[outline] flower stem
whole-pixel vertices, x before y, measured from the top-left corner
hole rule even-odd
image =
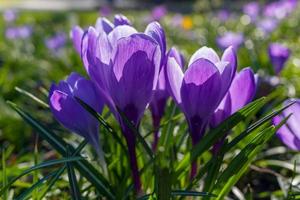
[[[133,181],[136,194],[139,194],[141,191],[141,184],[138,167],[137,161],[136,150],[135,151],[136,144],[136,140],[134,136],[134,135],[129,128],[124,128],[123,131],[127,143],[129,158],[129,162],[130,164]]]
[[[157,148],[159,137],[160,119],[161,121],[160,117],[156,116],[153,115],[152,117],[152,121],[154,132],[154,139],[152,145],[152,150],[155,152]]]

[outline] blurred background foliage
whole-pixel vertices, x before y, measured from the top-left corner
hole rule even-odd
[[[27,153],[34,150],[35,141],[37,136],[29,126],[25,124],[19,116],[7,106],[6,101],[10,100],[24,107],[42,121],[49,124],[56,125],[49,111],[44,109],[34,101],[16,90],[16,87],[26,90],[43,100],[47,103],[47,92],[51,82],[57,82],[73,71],[86,75],[80,59],[73,47],[69,35],[71,29],[75,24],[85,28],[94,23],[99,16],[104,16],[113,21],[113,14],[121,13],[127,16],[139,31],[143,31],[149,21],[153,20],[153,10],[162,2],[166,12],[159,20],[166,32],[168,47],[175,45],[181,50],[187,60],[198,49],[203,46],[215,48],[221,56],[222,49],[217,45],[216,38],[229,31],[244,34],[244,41],[238,49],[238,68],[241,69],[249,66],[265,80],[267,88],[259,88],[257,96],[267,95],[276,91],[276,97],[269,106],[275,106],[287,97],[300,97],[300,28],[299,24],[300,14],[298,10],[279,22],[277,28],[269,33],[263,33],[242,11],[243,5],[249,1],[214,0],[210,1],[193,0],[187,1],[129,1],[125,2],[119,1],[110,2],[90,10],[45,11],[16,9],[18,16],[13,26],[26,25],[32,27],[32,35],[24,39],[8,39],[5,35],[6,28],[12,25],[0,18],[0,144],[7,149],[9,164],[13,165],[16,161],[30,160],[32,155]],[[275,170],[280,169],[282,173],[288,176],[292,176],[293,165],[287,165],[279,160],[297,160],[297,154],[286,154],[286,150],[275,136],[267,149],[258,157],[257,162],[261,166],[273,165]],[[276,184],[270,183],[278,182],[284,185],[284,179],[279,180],[278,176],[274,176],[274,171],[262,171],[254,166],[245,179],[240,180],[241,188],[248,188],[249,180],[253,180],[251,184],[262,199],[270,195],[269,191],[281,192],[280,187]],[[275,77],[268,55],[267,49],[270,42],[279,42],[287,46],[291,51],[291,55],[281,74],[281,78]],[[60,31],[66,34],[67,38],[66,44],[54,52],[46,47],[45,38],[51,37]],[[224,21],[220,19],[219,14],[224,10],[229,13],[228,19]],[[0,4],[6,8],[13,2],[0,0]],[[20,170],[16,167],[11,167],[10,172],[17,175]],[[262,6],[271,1],[258,1]],[[266,160],[278,160],[270,164]],[[241,124],[238,128],[242,130],[245,125]],[[62,181],[62,187],[67,187],[66,183]],[[54,155],[48,152],[46,156],[50,157]],[[144,118],[146,125],[149,115]],[[263,179],[259,176],[266,173]],[[74,136],[65,135],[69,137],[78,137]]]

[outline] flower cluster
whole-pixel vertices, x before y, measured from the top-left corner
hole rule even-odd
[[[127,18],[121,15],[116,15],[113,24],[105,18],[98,18],[95,27],[90,27],[85,31],[78,26],[74,27],[71,33],[74,46],[81,58],[90,80],[87,80],[74,72],[64,81],[51,87],[49,95],[49,101],[51,109],[55,117],[62,125],[87,139],[95,148],[99,148],[98,133],[98,124],[92,116],[75,100],[76,96],[100,113],[105,103],[118,121],[127,144],[133,178],[136,191],[140,191],[141,187],[135,150],[136,146],[136,139],[134,134],[128,126],[128,119],[137,129],[147,107],[151,110],[155,133],[153,145],[155,151],[159,137],[159,128],[166,104],[170,95],[185,115],[189,127],[192,144],[196,144],[200,141],[208,127],[214,127],[251,101],[255,94],[256,86],[254,74],[250,68],[245,68],[237,74],[237,60],[234,47],[230,47],[225,50],[221,59],[213,49],[206,47],[202,47],[191,56],[186,72],[183,57],[177,49],[173,48],[167,51],[165,32],[158,22],[153,22],[149,24],[144,32],[138,32]],[[195,175],[197,168],[196,163],[192,167],[191,176]],[[221,138],[219,143],[217,149],[222,143]]]

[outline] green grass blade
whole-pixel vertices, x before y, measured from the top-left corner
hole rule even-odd
[[[137,200],[148,200],[152,195],[153,194],[149,194],[145,195],[141,197],[137,198]]]
[[[136,127],[132,124],[133,123],[129,121],[123,112],[119,109],[117,109],[119,113],[124,121],[127,127],[130,128],[130,129],[135,135],[138,141],[141,143],[149,157],[152,159],[154,158],[154,155],[151,149],[147,143],[144,139],[140,134]]]
[[[63,173],[66,168],[66,165],[65,165],[61,168],[54,174],[52,179],[50,179],[49,183],[47,188],[45,189],[40,197],[40,199],[44,199],[43,198],[47,193],[47,192],[51,190],[52,187],[55,183],[60,177]],[[72,154],[72,156],[74,156],[80,153],[80,152],[85,146],[88,143],[87,140],[83,140],[85,141],[81,142]]]
[[[196,146],[192,149],[191,153],[188,154],[181,160],[176,169],[176,173],[178,174],[185,170],[190,163],[192,162],[199,156],[204,152],[208,150],[218,139],[223,137],[230,130],[237,124],[243,120],[251,116],[259,110],[265,103],[266,102],[264,97],[263,97],[249,104],[237,112],[227,119],[216,128],[208,132]]]
[[[70,158],[65,158],[54,160],[44,162],[30,168],[25,170],[19,175],[14,178],[5,185],[0,191],[0,195],[2,195],[4,191],[8,188],[16,181],[23,176],[26,175],[31,172],[36,170],[52,166],[69,162],[72,162],[77,161],[82,159],[82,157],[72,157]]]
[[[258,153],[261,151],[267,141],[269,141],[274,134],[276,130],[274,126],[272,126],[262,131],[244,148],[241,151],[228,165],[228,166],[223,172],[220,176],[215,186],[215,188],[221,188],[221,190],[218,194],[217,200],[223,199],[225,196],[245,172]]]
[[[39,133],[41,137],[49,143],[55,149],[62,155],[65,157],[67,154],[66,146],[68,146],[66,142],[59,137],[53,132],[51,130],[40,123],[35,119],[28,113],[19,108],[17,105],[11,102],[7,102],[21,117]],[[73,165],[80,171],[80,173],[86,178],[92,183],[93,183],[99,192],[110,199],[114,199],[114,196],[111,191],[111,187],[109,183],[90,163],[83,159],[78,161]],[[73,147],[69,147],[71,151],[74,151]]]
[[[174,190],[171,192],[172,196],[177,196],[192,197],[192,196],[195,197],[216,197],[216,195],[205,192],[188,191],[183,190]]]
[[[108,132],[112,134],[113,138],[115,139],[117,143],[119,143],[124,150],[127,151],[126,145],[122,142],[122,140],[114,130],[110,124],[106,122],[102,116],[91,107],[79,98],[75,97],[76,99],[83,107],[85,109],[96,118],[99,122]]]
[[[45,181],[49,179],[49,178],[54,176],[59,170],[52,172],[46,176],[42,178],[35,183],[29,188],[27,189],[14,199],[17,200],[24,200],[29,198],[28,196],[32,193],[38,188],[42,185],[43,185]]]
[[[274,111],[267,115],[262,118],[251,125],[243,132],[235,138],[227,145],[226,144],[226,148],[224,148],[224,151],[229,151],[229,149],[236,145],[238,143],[244,138],[248,135],[253,131],[268,121],[272,119],[277,115],[281,113],[281,112],[295,103],[296,102],[291,102],[285,106],[275,111]]]
[[[8,195],[8,191],[7,191],[8,189],[4,187],[8,184],[7,183],[6,166],[6,153],[4,148],[3,146],[2,153],[2,172],[3,188],[0,190],[3,191],[3,199],[7,199]]]
[[[75,171],[73,165],[71,163],[67,163],[67,168],[69,181],[71,192],[72,200],[80,200],[81,198],[80,190],[78,184],[76,177]],[[69,154],[69,149],[68,152]],[[71,157],[71,154],[70,155]]]
[[[15,87],[15,90],[24,95],[32,99],[38,103],[42,106],[46,108],[49,108],[49,105],[37,97],[31,93],[29,93],[29,92],[22,89],[18,87]]]
[[[41,199],[43,199],[46,194],[50,191],[52,187],[60,177],[63,173],[66,168],[66,165],[63,166],[63,167],[56,171],[56,172],[49,181],[48,187],[46,188],[45,189],[39,197]]]
[[[39,132],[41,137],[51,144],[52,147],[55,148],[58,152],[64,156],[66,156],[66,149],[67,143],[56,135],[43,125],[36,120],[28,113],[19,108],[16,104],[13,103],[8,101],[7,103],[22,117],[25,121]]]

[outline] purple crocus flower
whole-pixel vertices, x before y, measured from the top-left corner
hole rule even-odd
[[[168,57],[166,72],[168,87],[170,93],[177,104],[183,112],[187,120],[192,141],[192,145],[196,145],[200,141],[205,132],[206,127],[212,115],[227,92],[236,73],[237,61],[236,55],[232,46],[226,49],[221,60],[213,49],[205,47],[203,47],[194,53],[189,62],[187,71],[183,74],[182,67],[174,57]],[[196,173],[197,167],[196,162],[192,166],[191,177],[194,177]]]
[[[255,21],[259,15],[260,10],[260,6],[258,2],[252,1],[254,2],[250,2],[244,5],[243,10],[244,13],[250,17],[252,21]]]
[[[65,46],[67,38],[66,39],[66,34],[64,33],[57,33],[57,34],[51,37],[46,39],[45,42],[46,45],[48,49],[54,52],[55,52]]]
[[[290,51],[288,48],[281,44],[277,43],[271,43],[269,46],[268,51],[269,57],[271,62],[273,66],[273,68],[277,76],[280,73],[284,66],[290,55]]]
[[[211,119],[210,123],[211,127],[215,128],[222,122],[237,111],[252,101],[256,91],[256,85],[255,76],[251,68],[245,68],[236,74],[227,93],[215,111]],[[223,143],[226,136],[220,140],[214,145],[213,150],[214,153],[217,153]]]
[[[136,144],[136,139],[134,134],[128,126],[118,111],[123,113],[129,121],[131,121],[137,129],[145,110],[151,100],[157,85],[160,67],[162,62],[161,59],[165,53],[165,44],[161,41],[165,41],[163,31],[160,25],[156,22],[149,24],[144,33],[139,33],[131,25],[123,25],[113,24],[105,19],[101,18],[97,21],[95,29],[91,26],[79,41],[74,41],[74,43],[81,43],[82,48],[80,50],[82,59],[87,72],[92,80],[97,86],[98,89],[105,98],[107,104],[118,121],[121,127],[122,131],[127,143],[132,173],[133,178],[136,191],[140,192],[141,188],[141,184],[139,176],[135,150]]]
[[[297,7],[297,0],[279,0],[281,1],[276,1],[268,4],[266,5],[263,11],[263,15],[267,17],[275,18],[276,19],[281,20],[290,15],[293,10]]]
[[[17,11],[12,9],[7,9],[9,10],[5,10],[3,13],[3,17],[6,22],[10,23],[15,21],[17,17]]]
[[[162,68],[160,72],[156,89],[149,107],[151,111],[152,117],[152,121],[154,129],[154,141],[152,145],[152,147],[155,151],[157,146],[159,137],[159,132],[160,122],[164,114],[165,107],[169,94],[166,87],[166,63],[164,63],[166,62],[162,63]],[[175,59],[180,65],[180,66],[184,66],[184,61],[183,57],[176,48],[172,47],[168,53],[168,57],[171,57]]]
[[[242,33],[226,32],[224,35],[217,38],[217,43],[220,48],[225,49],[230,46],[232,46],[236,51],[240,45],[244,42],[244,37]]]
[[[127,19],[124,15],[118,14],[120,15],[115,15],[114,22],[114,24],[104,17],[98,18],[95,25],[95,29],[97,33],[98,34],[103,32],[108,35],[113,29],[121,25],[131,25],[131,23],[129,19]],[[84,46],[86,46],[86,44],[82,44],[87,42],[87,38],[86,36],[84,42],[82,39],[85,31],[80,27],[78,26],[74,26],[70,34],[71,37],[73,42],[73,45],[78,54],[81,55],[82,53],[81,47]],[[119,33],[117,30],[115,34],[117,34]]]
[[[8,27],[5,32],[5,34],[6,38],[11,40],[18,39],[25,39],[30,37],[32,33],[32,28],[30,26],[24,25],[25,26],[12,27]]]
[[[272,18],[264,18],[260,20],[258,20],[256,25],[259,30],[261,30],[266,36],[269,33],[273,32],[277,27],[278,25],[278,21],[276,19]]]
[[[281,127],[276,133],[279,138],[285,145],[294,150],[300,151],[300,99],[288,99],[282,104],[287,105],[291,103],[291,102],[295,102],[294,104],[287,108],[279,115],[273,118],[273,124],[276,125],[280,124],[281,121],[286,117],[291,114],[292,114],[288,120],[287,120],[286,124]]]
[[[98,127],[99,125],[96,119],[78,103],[75,97],[77,97],[81,99],[101,114],[103,106],[103,100],[99,95],[94,84],[90,81],[84,78],[78,74],[73,72],[68,77],[65,81],[60,81],[58,85],[52,83],[49,93],[49,103],[51,111],[57,121],[58,121],[65,127],[83,137],[96,149],[99,154],[99,146]]]
[[[151,13],[152,19],[156,21],[162,20],[161,19],[165,16],[166,16],[168,11],[167,10],[166,6],[164,5],[160,5],[155,7],[154,7]]]
[[[223,9],[219,11],[218,10],[217,17],[220,21],[225,22],[230,18],[230,14],[228,10],[224,9]]]

